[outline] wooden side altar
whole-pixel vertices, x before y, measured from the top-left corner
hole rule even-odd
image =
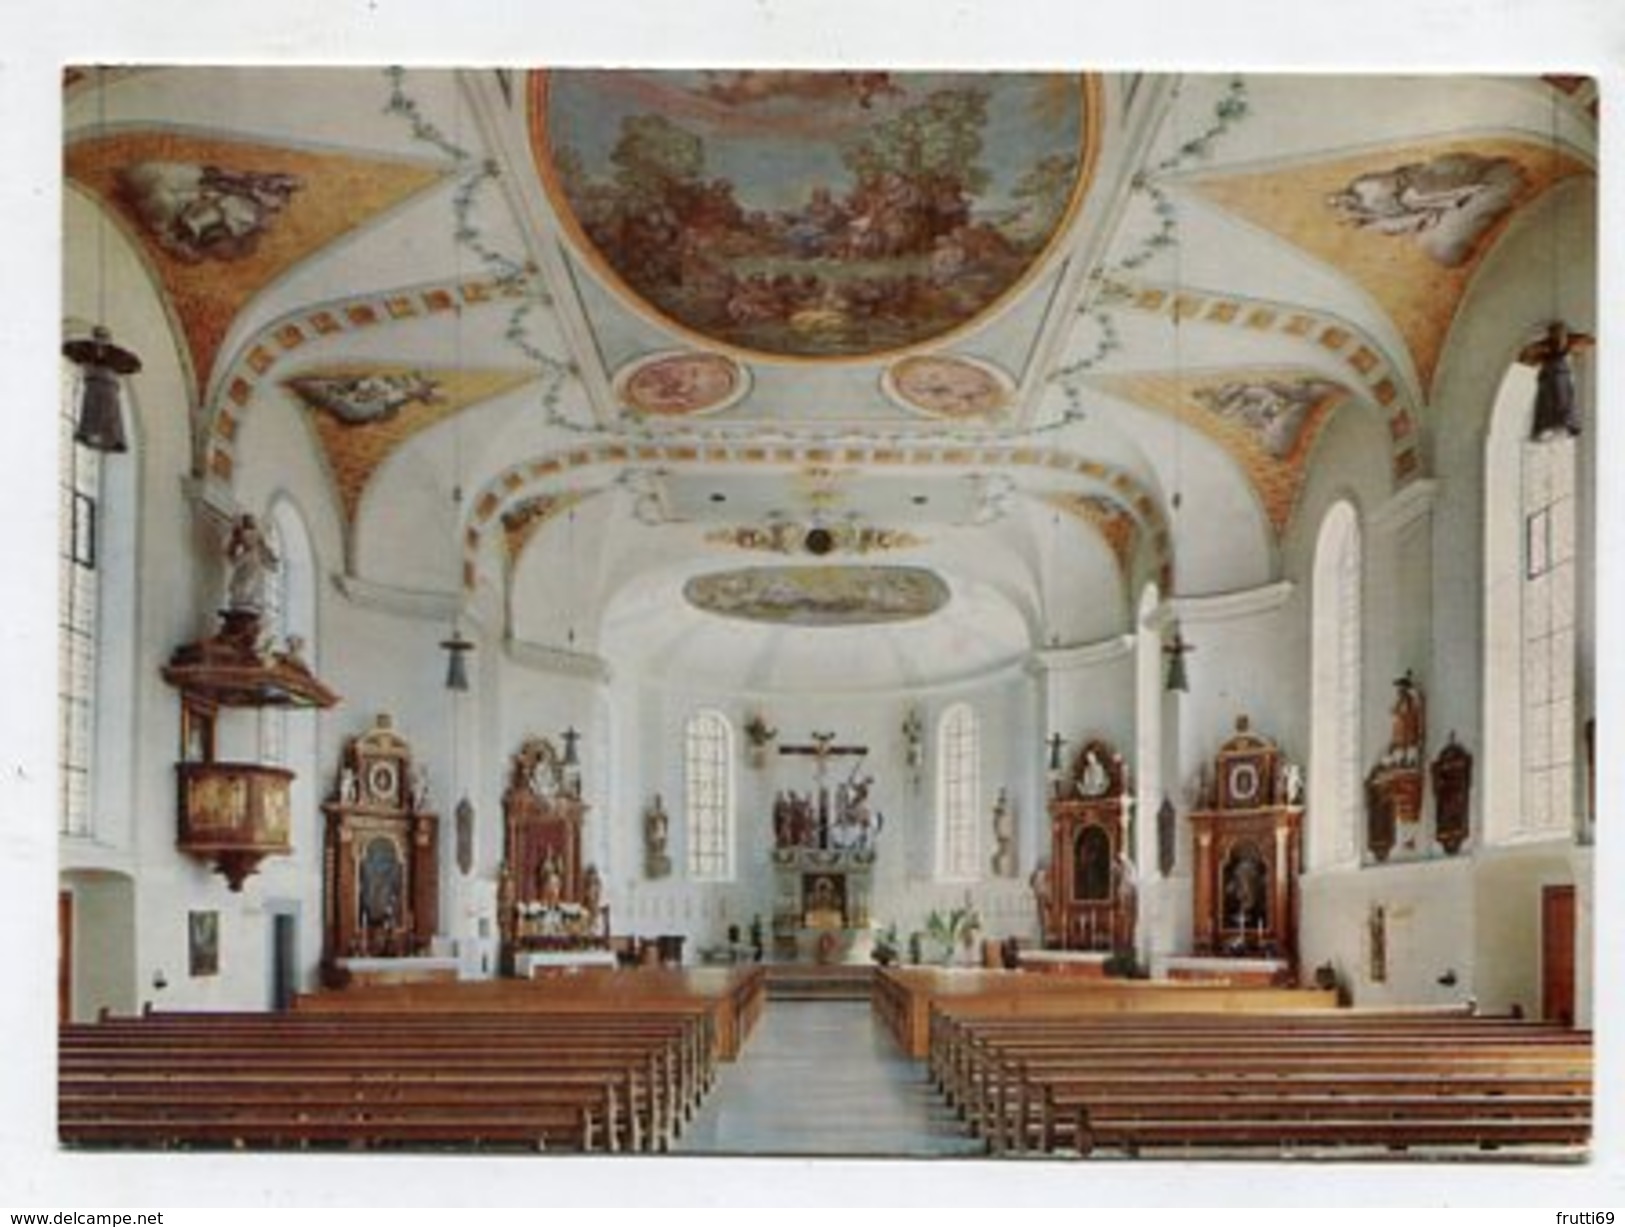
[[[1114,951],[1134,948],[1136,925],[1135,875],[1129,851],[1132,846],[1132,800],[1128,770],[1121,756],[1106,742],[1091,739],[1081,747],[1069,773],[1054,780],[1050,803],[1051,843],[1049,876],[1039,893],[1045,948],[1082,951]]]
[[[503,976],[530,975],[532,960],[520,961],[528,953],[565,953],[608,949],[608,910],[602,901],[602,881],[596,867],[582,863],[583,825],[588,808],[579,795],[579,778],[569,771],[555,747],[546,738],[530,738],[515,753],[504,795],[504,856],[498,881],[498,920],[501,939],[500,963]]]
[[[404,962],[426,956],[438,926],[438,816],[428,810],[427,778],[414,760],[410,744],[395,731],[390,715],[379,714],[370,730],[349,740],[333,797],[321,806],[325,817],[323,980],[331,986],[343,986],[360,969],[376,980],[385,969],[352,960],[403,960],[393,976],[411,978],[414,973]],[[444,969],[419,968],[439,975]]]
[[[1301,776],[1295,767],[1284,765],[1276,743],[1251,731],[1247,716],[1238,717],[1235,734],[1220,747],[1203,806],[1190,814],[1195,846],[1194,893],[1194,943],[1197,956],[1280,960],[1288,973],[1296,966],[1302,821]]]

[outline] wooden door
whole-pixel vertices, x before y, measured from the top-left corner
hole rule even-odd
[[[272,959],[271,1010],[285,1011],[291,1008],[293,999],[298,987],[297,950],[298,942],[297,917],[289,913],[277,913],[272,915]]]
[[[73,943],[73,896],[71,891],[60,890],[58,900],[58,932],[59,940],[58,963],[58,1018],[60,1024],[72,1021]]]
[[[1575,898],[1573,885],[1556,885],[1542,888],[1541,928],[1542,1019],[1573,1026],[1575,1012]]]

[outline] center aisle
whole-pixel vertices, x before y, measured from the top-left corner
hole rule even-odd
[[[724,1066],[698,1114],[673,1147],[674,1153],[695,1154],[915,1157],[981,1155],[983,1144],[963,1133],[963,1128],[928,1082],[924,1064],[905,1060],[864,1002],[771,1000],[738,1061]]]

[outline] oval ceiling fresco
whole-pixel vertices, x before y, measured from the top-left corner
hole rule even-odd
[[[790,626],[832,627],[897,622],[926,617],[945,606],[951,594],[945,582],[932,571],[910,567],[864,566],[747,567],[688,579],[683,589],[685,598],[696,608],[729,617]]]
[[[534,154],[551,203],[587,258],[624,295],[671,327],[750,354],[791,359],[855,359],[931,342],[983,318],[1026,279],[1061,233],[1089,184],[1100,126],[1098,81],[1077,75],[760,71],[604,71],[537,72],[532,79],[531,129]]]

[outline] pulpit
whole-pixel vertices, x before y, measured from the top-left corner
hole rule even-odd
[[[278,651],[263,640],[260,612],[250,609],[221,610],[218,634],[178,648],[161,671],[165,680],[181,692],[180,760],[177,764],[178,849],[209,863],[226,877],[230,889],[238,892],[266,856],[290,854],[292,770],[272,764],[220,761],[216,755],[216,724],[225,713],[237,710],[330,708],[339,697],[318,680],[301,657],[299,640],[293,638]]]
[[[427,777],[388,714],[379,714],[370,730],[348,741],[333,796],[322,805],[326,825],[324,855],[324,981],[333,987],[349,983],[360,959],[371,972],[377,970],[373,960],[406,960],[426,957],[438,924],[438,816],[429,811]]]
[[[1202,806],[1190,814],[1195,844],[1194,939],[1198,956],[1279,960],[1286,972],[1296,965],[1298,894],[1303,810],[1296,797],[1301,772],[1284,764],[1277,744],[1251,730],[1246,715],[1238,718],[1234,735],[1221,746]]]
[[[1126,767],[1121,756],[1106,742],[1092,739],[1081,747],[1070,772],[1055,780],[1049,807],[1051,822],[1050,880],[1040,898],[1047,914],[1042,919],[1046,948],[1087,951],[1128,950],[1134,946],[1136,921],[1135,876],[1130,856],[1133,801]]]
[[[502,971],[504,975],[528,974],[531,960],[520,961],[526,953],[562,953],[608,949],[607,909],[602,902],[602,881],[596,868],[582,863],[583,822],[588,809],[579,795],[579,777],[569,771],[557,750],[546,738],[530,738],[515,753],[504,793],[504,859],[499,872],[498,903]]]

